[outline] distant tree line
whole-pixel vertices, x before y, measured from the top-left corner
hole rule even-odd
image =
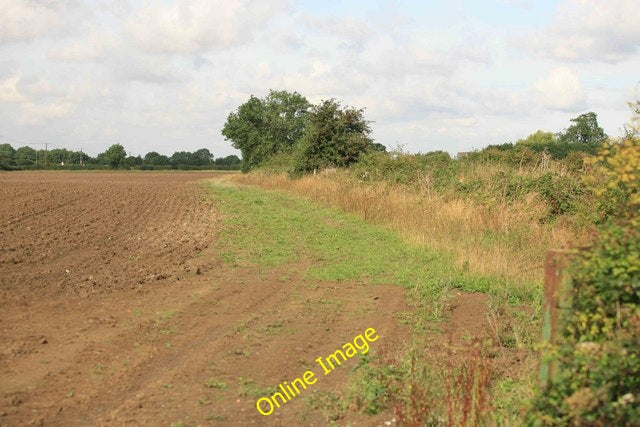
[[[42,149],[37,150],[28,146],[24,146],[14,149],[9,143],[0,144],[0,169],[9,170],[44,168],[60,169],[64,168],[75,169],[82,168],[95,169],[108,168],[143,169],[222,169],[235,170],[240,169],[241,159],[235,155],[217,158],[205,147],[194,152],[182,151],[176,152],[170,157],[158,153],[154,151],[147,153],[144,157],[128,155],[121,144],[113,144],[104,152],[92,157],[80,151],[74,151],[63,148],[57,148],[46,151]]]
[[[546,132],[539,130],[525,138],[520,139],[513,143],[509,143],[487,146],[483,151],[491,150],[510,151],[527,149],[537,153],[546,152],[554,159],[562,159],[574,152],[580,152],[595,155],[598,149],[609,137],[599,125],[597,119],[597,114],[593,112],[588,112],[570,120],[573,124],[566,129],[558,133]]]

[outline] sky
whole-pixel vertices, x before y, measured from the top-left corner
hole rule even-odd
[[[597,112],[600,124],[610,136],[618,136],[631,114],[627,104],[640,96],[640,0],[562,0],[558,1],[504,0],[444,1],[188,0],[180,1],[88,0],[32,1],[0,0],[0,142],[17,146],[48,143],[50,148],[81,149],[93,156],[118,142],[133,156],[155,150],[163,154],[206,147],[217,157],[238,153],[220,133],[227,116],[252,95],[264,97],[270,89],[297,91],[314,103],[334,97],[346,106],[365,108],[376,142],[410,152],[444,150],[453,154],[519,139],[539,130],[558,132],[570,125],[570,119],[589,111]]]

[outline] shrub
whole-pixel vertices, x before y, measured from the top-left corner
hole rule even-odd
[[[343,107],[334,99],[322,101],[319,105],[313,106],[307,116],[307,122],[305,131],[296,149],[296,172],[302,173],[320,170],[331,167],[345,167],[358,161],[362,154],[373,148],[373,142],[370,136],[371,130],[368,123],[364,118],[364,110],[348,107]]]
[[[593,247],[579,254],[572,265],[573,288],[570,313],[566,317],[562,336],[549,355],[557,361],[559,373],[548,386],[538,390],[528,417],[529,422],[536,425],[640,425],[640,321],[640,171],[640,140],[631,136],[620,142],[609,143],[589,162],[590,170],[585,182],[595,196],[597,205],[601,207],[600,234]]]
[[[566,321],[563,339],[554,353],[561,372],[548,388],[539,391],[528,419],[532,424],[553,425],[631,425],[640,418],[640,231],[615,224],[604,231],[594,247],[580,255],[572,270],[574,286],[572,312]]]
[[[534,185],[535,189],[541,194],[547,203],[550,209],[550,219],[563,214],[575,212],[579,197],[583,194],[584,190],[580,184],[575,178],[568,176],[562,176],[552,173],[546,173],[537,179]]]

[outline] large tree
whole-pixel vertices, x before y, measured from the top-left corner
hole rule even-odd
[[[222,131],[226,139],[232,141],[232,145],[242,151],[243,170],[248,170],[258,165],[272,156],[281,152],[290,151],[297,143],[304,133],[306,121],[305,117],[309,109],[310,105],[306,98],[296,92],[278,91],[272,91],[263,99],[252,96],[234,112],[229,115]]]
[[[4,144],[0,144],[0,168],[7,169],[15,165],[15,155],[16,151],[10,144],[6,143]]]
[[[191,165],[199,166],[203,166],[208,165],[213,163],[214,157],[210,151],[206,148],[202,148],[191,154]]]
[[[560,133],[559,137],[562,142],[592,144],[598,144],[604,142],[608,137],[602,128],[598,125],[597,114],[593,112],[588,112],[570,120],[574,123],[562,133]]]
[[[357,161],[362,153],[372,149],[381,150],[380,146],[374,146],[370,134],[369,122],[364,119],[364,109],[359,109],[348,107],[341,107],[340,103],[333,99],[323,101],[318,105],[313,107],[308,118],[308,124],[297,154],[296,172],[308,172],[329,167],[345,167]]]
[[[113,144],[104,152],[102,157],[105,164],[113,168],[118,168],[123,166],[126,158],[126,153],[124,147],[120,144]]]
[[[16,150],[15,158],[17,165],[22,166],[32,165],[35,164],[36,158],[36,150],[31,147],[27,146],[22,146]]]
[[[168,166],[170,163],[170,159],[166,156],[158,153],[158,152],[153,151],[146,154],[144,158],[144,164],[150,166]]]

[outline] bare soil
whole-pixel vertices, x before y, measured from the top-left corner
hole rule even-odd
[[[314,359],[330,354],[367,328],[375,328],[381,338],[371,345],[376,354],[391,355],[408,341],[409,331],[398,323],[394,314],[407,310],[403,288],[392,286],[366,286],[350,283],[306,283],[303,263],[266,273],[256,269],[231,269],[221,261],[214,244],[221,220],[210,198],[196,181],[220,176],[207,173],[56,173],[0,173],[0,425],[206,425],[289,424],[326,425],[326,413],[304,403],[316,393],[343,391],[355,360],[349,361],[266,418],[255,410],[255,390],[267,389],[300,376],[309,368],[320,374]],[[361,425],[380,424],[394,415],[386,413],[375,418],[351,415],[346,420]]]

